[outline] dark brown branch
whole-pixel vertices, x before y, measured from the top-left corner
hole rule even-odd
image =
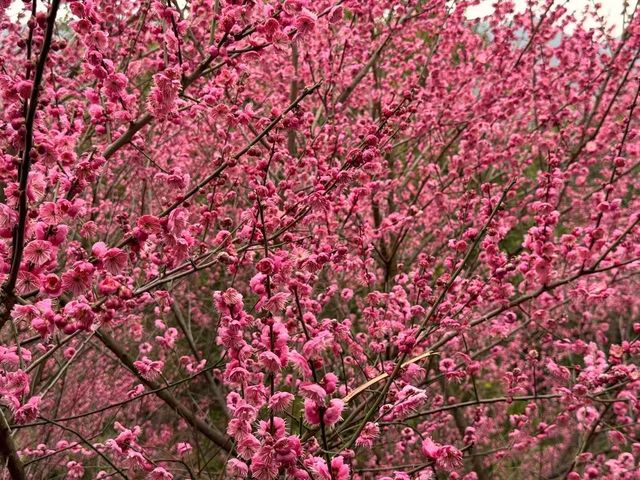
[[[22,160],[18,168],[19,185],[18,212],[18,222],[13,233],[11,268],[7,279],[2,287],[0,294],[0,330],[10,317],[10,313],[16,301],[14,292],[24,249],[25,233],[28,214],[28,200],[27,193],[29,176],[32,160],[32,155],[34,127],[41,85],[48,56],[51,46],[57,12],[60,4],[60,0],[52,0],[46,26],[45,34],[40,54],[37,63],[25,121],[25,136]],[[0,427],[0,454],[4,463],[6,462],[12,480],[20,480],[25,478],[24,469],[22,462],[17,453],[6,419],[2,416]]]
[[[169,406],[188,423],[219,447],[228,452],[233,452],[233,446],[229,438],[216,427],[197,417],[195,413],[180,402],[168,390],[163,390],[157,382],[143,377],[138,371],[129,355],[122,349],[112,337],[102,331],[97,331],[96,335],[105,346],[119,359],[122,364],[144,384],[149,388],[156,391],[155,395],[162,400]]]
[[[70,421],[95,415],[113,409],[118,408],[150,395],[154,394],[161,390],[166,390],[190,381],[203,374],[209,372],[219,365],[211,365],[188,377],[169,383],[166,385],[153,390],[147,390],[138,395],[131,397],[119,402],[111,403],[93,410],[65,417],[53,419],[57,422]],[[13,429],[21,429],[45,425],[48,423],[44,421],[37,421],[29,423],[9,426]]]
[[[60,0],[53,0],[47,20],[47,25],[44,39],[40,55],[39,55],[35,73],[25,121],[25,134],[22,160],[18,168],[19,174],[18,222],[13,234],[11,269],[8,277],[3,286],[0,295],[4,310],[0,319],[0,330],[8,318],[11,309],[15,303],[14,291],[23,255],[26,224],[28,215],[28,197],[27,193],[29,175],[32,162],[32,155],[34,127],[41,85],[48,56],[51,46],[57,12],[60,4]]]
[[[3,464],[6,463],[10,475],[13,480],[23,479],[27,478],[25,476],[23,464],[17,453],[17,449],[13,440],[9,426],[4,416],[0,411],[0,454],[3,460]]]
[[[62,425],[53,420],[51,420],[41,416],[40,418],[47,423],[54,425],[59,428],[67,432],[71,433],[77,437],[86,445],[98,455],[102,458],[123,478],[127,480],[129,477],[120,469],[103,453],[94,446],[92,442],[87,439],[81,434],[75,430],[68,427]]]

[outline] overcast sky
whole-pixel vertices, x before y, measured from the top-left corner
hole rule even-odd
[[[614,35],[619,35],[622,31],[624,0],[599,0],[601,7],[599,11],[604,17],[609,26],[614,26]],[[478,7],[473,7],[468,9],[467,14],[470,18],[482,17],[490,14],[493,10],[492,6],[497,0],[483,0]],[[587,5],[592,5],[597,2],[591,0],[557,0],[555,4],[560,4],[565,3],[566,8],[570,11],[578,13],[577,17],[580,18],[580,13],[584,10]],[[516,11],[521,12],[526,10],[527,0],[515,0]],[[629,0],[630,8],[635,5],[635,0]],[[588,26],[595,26],[595,22],[588,22]]]

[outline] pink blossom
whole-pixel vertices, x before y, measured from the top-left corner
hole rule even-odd
[[[270,447],[263,447],[255,453],[251,460],[251,474],[258,480],[274,480],[277,476],[279,468],[275,456],[275,451]]]
[[[318,384],[310,383],[311,384],[302,385],[299,390],[300,394],[305,397],[319,403],[323,402],[327,394],[325,390]]]
[[[288,355],[289,361],[293,364],[303,377],[303,378],[307,379],[312,376],[312,372],[307,361],[301,354],[296,351],[290,351]]]
[[[230,459],[227,463],[226,469],[226,473],[232,478],[244,478],[248,475],[249,469],[247,465],[243,462],[237,459]]]
[[[284,411],[288,408],[294,399],[294,395],[288,392],[277,392],[270,398],[269,403],[269,407],[276,412]]]
[[[52,297],[57,297],[61,294],[63,286],[61,280],[56,274],[51,273],[47,275],[42,283],[42,287],[45,292]]]
[[[81,262],[76,263],[71,270],[66,271],[62,276],[62,286],[65,291],[69,291],[75,296],[83,294],[90,287],[90,283],[93,275],[94,269],[93,265],[87,262]]]
[[[438,455],[437,462],[440,467],[447,470],[451,470],[459,467],[462,463],[462,452],[456,448],[451,445],[445,445],[440,448]]]
[[[42,240],[36,240],[29,243],[24,250],[24,260],[31,263],[38,267],[42,266],[49,262],[52,258],[53,250],[52,244],[50,242]]]
[[[317,15],[310,11],[305,8],[303,8],[296,18],[295,21],[295,25],[299,34],[304,35],[312,31],[317,21]]]
[[[109,248],[104,254],[101,258],[103,262],[105,269],[110,273],[114,275],[118,274],[126,266],[127,260],[127,256],[125,252],[118,248]]]
[[[148,357],[144,356],[141,360],[135,361],[134,364],[139,373],[144,377],[152,380],[158,377],[162,372],[164,366],[164,362],[158,360],[154,361],[149,359]]]
[[[380,434],[380,429],[377,423],[367,422],[365,425],[356,441],[356,445],[363,446],[367,448],[371,448],[375,440]]]
[[[34,421],[37,417],[39,412],[39,407],[41,400],[41,396],[32,396],[28,401],[15,410],[14,415],[14,420],[20,424]]]
[[[164,468],[162,467],[157,467],[152,470],[148,476],[149,480],[171,480],[175,477],[170,473]]]
[[[169,115],[174,110],[180,83],[178,77],[178,71],[175,69],[169,69],[162,72],[155,74],[153,78],[154,82],[154,86],[150,92],[148,102],[150,111],[157,117],[162,119]]]
[[[324,412],[323,419],[327,426],[331,426],[342,420],[341,414],[344,408],[344,403],[339,399],[333,399],[329,401],[329,405]]]
[[[319,425],[321,421],[320,412],[320,408],[318,404],[313,400],[309,399],[305,399],[304,404],[304,408],[305,420],[310,424],[315,425]]]
[[[374,0],[150,1],[77,0],[36,2],[0,0],[0,339],[0,398],[10,430],[0,428],[0,460],[13,473],[23,464],[26,476],[108,479],[121,473],[133,479],[201,477],[309,480],[421,480],[508,477],[512,466],[543,478],[631,480],[637,476],[640,442],[635,442],[640,393],[640,275],[640,62],[640,17],[626,12],[623,34],[609,25],[595,1],[575,13],[570,1],[493,2],[482,19],[469,14],[476,1],[384,2]]]
[[[330,346],[332,341],[333,341],[333,337],[331,333],[327,331],[321,331],[313,338],[306,342],[303,348],[303,353],[308,357],[314,357],[319,355]]]
[[[427,457],[431,459],[435,459],[439,458],[440,452],[440,447],[435,443],[434,443],[432,439],[427,436],[422,442],[421,449],[423,454]]]
[[[331,461],[331,472],[330,472],[325,460],[317,457],[313,459],[313,469],[322,480],[330,480],[333,478],[336,480],[348,480],[350,476],[350,468],[345,462],[343,456],[336,456]]]
[[[289,294],[285,292],[279,292],[268,298],[266,296],[259,304],[259,309],[265,309],[273,314],[277,313],[283,309],[287,302],[289,297]]]
[[[79,479],[84,476],[85,470],[82,464],[75,461],[70,461],[66,464],[67,470],[67,474],[68,478],[73,479]]]

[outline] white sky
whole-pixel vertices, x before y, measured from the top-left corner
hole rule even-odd
[[[556,0],[557,4],[565,3],[567,10],[578,13],[577,18],[587,5],[592,5],[597,2],[601,4],[599,12],[603,15],[608,25],[614,27],[614,35],[618,35],[622,32],[624,0]],[[476,7],[472,7],[467,10],[467,16],[470,18],[476,18],[490,15],[493,9],[492,5],[497,2],[504,0],[482,0],[480,5]],[[7,11],[9,16],[15,18],[15,15],[23,8],[23,4],[22,0],[14,0],[12,4]],[[515,0],[516,10],[518,13],[526,10],[527,0]],[[632,7],[637,0],[627,0]],[[588,26],[596,26],[595,22],[589,22]],[[179,0],[180,5],[187,0]],[[456,2],[454,0],[449,1]]]
[[[575,12],[579,19],[586,6],[592,6],[596,3],[600,3],[599,14],[603,16],[608,26],[614,26],[613,35],[619,35],[622,33],[623,23],[623,18],[624,0],[556,0],[555,4],[559,5],[563,3],[569,12]],[[467,16],[470,18],[476,18],[490,15],[493,10],[493,4],[501,0],[482,0],[481,4],[476,7],[472,7],[467,10]],[[527,0],[514,0],[516,12],[522,12],[527,9]],[[591,27],[600,26],[594,21],[588,21],[587,26]],[[636,0],[628,0],[630,10],[635,4]]]

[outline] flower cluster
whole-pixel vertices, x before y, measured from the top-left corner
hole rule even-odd
[[[311,480],[480,480],[513,478],[634,479],[640,469],[640,299],[637,295],[640,263],[640,16],[627,11],[621,35],[606,27],[597,2],[576,14],[568,1],[494,2],[487,17],[473,18],[478,0],[178,0],[0,0],[0,443],[1,479],[92,478]]]

